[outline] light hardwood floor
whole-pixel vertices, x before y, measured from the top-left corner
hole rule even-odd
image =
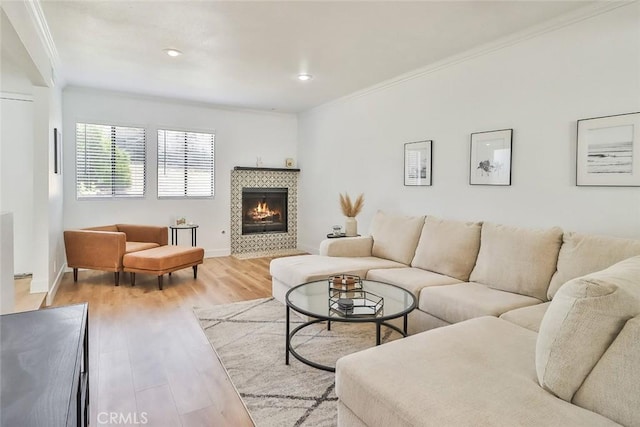
[[[13,312],[21,312],[35,310],[44,307],[47,294],[46,292],[40,293],[30,293],[31,277],[14,279],[15,292],[14,299],[14,308]]]
[[[156,276],[136,275],[136,287],[130,287],[129,275],[125,274],[118,288],[113,285],[113,273],[80,270],[78,283],[74,283],[72,273],[65,274],[53,304],[57,306],[83,302],[89,302],[90,360],[90,401],[91,425],[109,425],[96,422],[107,418],[100,413],[135,414],[139,422],[144,411],[149,426],[249,426],[253,424],[219,360],[207,340],[192,312],[193,306],[206,307],[213,305],[271,296],[270,258],[239,260],[232,257],[208,258],[198,269],[198,279],[194,280],[191,268],[175,272],[170,278],[165,276],[163,292],[158,289]]]

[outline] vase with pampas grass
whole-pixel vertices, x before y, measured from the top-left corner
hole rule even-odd
[[[346,217],[345,224],[345,235],[348,237],[353,237],[357,236],[357,222],[355,218],[361,211],[363,207],[364,203],[364,197],[361,193],[356,199],[354,203],[346,192],[345,195],[340,194],[340,204],[342,212]]]

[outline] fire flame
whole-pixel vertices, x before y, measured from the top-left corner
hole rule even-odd
[[[257,221],[264,220],[280,214],[278,213],[280,212],[271,210],[266,202],[258,202],[256,207],[248,212],[248,214],[252,220]]]

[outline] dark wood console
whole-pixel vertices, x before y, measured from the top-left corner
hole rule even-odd
[[[0,369],[1,373],[0,408],[0,425],[28,427],[32,426],[63,427],[88,425],[89,387],[88,318],[88,304],[81,304],[0,316]]]

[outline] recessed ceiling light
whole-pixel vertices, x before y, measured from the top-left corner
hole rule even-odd
[[[298,79],[302,81],[308,81],[312,79],[313,77],[312,75],[304,73],[298,75]]]
[[[164,49],[164,52],[168,55],[172,57],[176,57],[182,55],[182,52],[176,49],[170,48],[166,49]]]

